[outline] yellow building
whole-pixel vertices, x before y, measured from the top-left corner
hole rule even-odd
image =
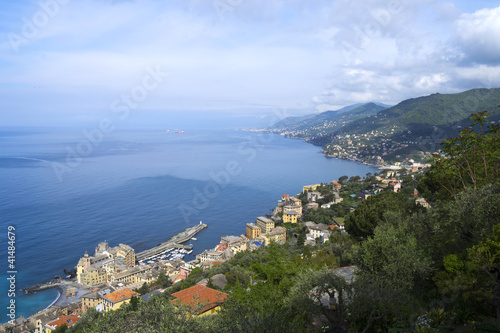
[[[132,267],[134,267],[136,262],[134,249],[128,245],[124,244],[119,244],[119,246],[115,247],[116,252],[116,256],[118,264],[123,264]]]
[[[135,283],[137,282],[137,278],[138,276],[151,270],[151,267],[147,266],[138,266],[131,268],[112,275],[110,276],[111,283]]]
[[[298,221],[298,213],[294,211],[285,211],[283,214],[283,223],[297,223]]]
[[[312,191],[316,191],[319,186],[320,188],[321,184],[315,184],[313,185],[309,185],[303,186],[303,193]]]
[[[297,198],[292,196],[291,198],[290,196],[288,200],[289,204],[289,205],[300,206],[302,206],[302,202],[301,200]]]
[[[107,274],[105,269],[101,268],[96,268],[92,266],[86,270],[82,271],[77,267],[77,274],[78,282],[85,286],[94,286],[102,284],[107,283],[108,274]]]
[[[267,236],[267,239],[268,237],[269,241],[273,241],[280,244],[284,244],[286,241],[286,228],[282,227],[276,227],[271,230]]]
[[[272,220],[266,217],[262,216],[260,217],[258,217],[256,221],[256,225],[262,229],[262,233],[269,233],[272,228],[274,228],[275,224]]]
[[[246,228],[246,237],[250,239],[253,239],[260,236],[261,232],[262,231],[260,227],[253,223],[247,223]]]
[[[89,293],[82,296],[82,312],[85,313],[91,308],[95,308],[98,305],[102,303],[102,299],[100,295],[99,295],[97,291],[96,291]]]
[[[76,267],[77,278],[78,282],[86,286],[96,286],[105,283],[107,283],[110,276],[115,274],[118,266],[120,270],[126,270],[127,268],[135,266],[135,252],[133,248],[125,244],[121,244],[114,248],[110,248],[107,242],[100,242],[96,248],[94,256],[89,256],[87,250],[84,255],[79,261]]]
[[[103,311],[106,312],[112,310],[117,310],[122,304],[126,304],[130,302],[131,298],[134,296],[139,296],[140,294],[127,288],[125,288],[102,296]]]
[[[283,210],[286,211],[294,211],[296,212],[301,216],[303,212],[303,208],[302,206],[294,205],[286,205],[288,206],[284,206]]]

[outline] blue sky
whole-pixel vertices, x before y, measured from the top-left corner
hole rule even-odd
[[[272,118],[334,110],[350,104],[374,101],[393,105],[405,99],[435,93],[454,93],[477,87],[500,87],[500,1],[378,0],[174,0],[168,1],[136,0],[41,0],[37,1],[0,1],[0,125],[71,125],[88,124],[111,115],[133,126],[164,123],[185,116],[206,121],[226,117],[239,124],[265,124]]]

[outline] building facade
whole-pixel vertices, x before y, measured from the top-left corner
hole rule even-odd
[[[247,223],[246,228],[246,237],[250,239],[253,239],[259,237],[262,231],[260,227],[253,223]]]

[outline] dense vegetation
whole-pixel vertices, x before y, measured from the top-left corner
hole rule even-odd
[[[342,128],[338,133],[361,134],[370,132],[376,130],[388,131],[393,128],[396,129],[395,133],[407,130],[421,131],[423,128],[431,130],[434,126],[452,124],[463,120],[467,118],[471,111],[477,113],[483,110],[490,112],[496,111],[496,107],[500,96],[500,88],[494,89],[474,89],[464,92],[456,94],[438,94],[405,100],[397,105],[379,112],[374,116],[369,116],[355,121]]]
[[[469,112],[477,113],[483,110],[490,112],[497,112],[497,105],[500,98],[500,87],[490,89],[474,89],[456,94],[438,94],[405,100],[395,106],[377,111],[373,109],[366,113],[357,114],[347,118],[348,113],[338,115],[334,117],[326,113],[290,126],[281,131],[292,137],[301,138],[316,145],[323,147],[326,154],[333,154],[338,153],[338,146],[344,149],[344,153],[354,155],[357,159],[370,162],[370,157],[380,155],[386,161],[401,161],[405,158],[413,159],[422,162],[428,159],[427,154],[437,151],[442,140],[450,136],[456,136],[460,129],[470,126],[471,122],[468,118]],[[313,121],[320,118],[328,116],[332,119],[321,124]],[[499,121],[498,115],[494,115],[492,119]],[[352,146],[346,143],[352,141]]]
[[[340,331],[365,332],[472,332],[500,332],[500,181],[499,176],[500,162],[499,125],[487,126],[486,112],[473,115],[474,127],[464,129],[457,138],[448,140],[443,146],[443,156],[439,156],[418,186],[433,206],[428,209],[417,207],[407,193],[383,192],[360,203],[355,211],[346,215],[346,228],[349,233],[334,232],[326,245],[304,246],[303,242],[281,245],[273,244],[257,251],[239,253],[232,259],[207,271],[195,270],[182,285],[178,283],[149,302],[135,301],[115,312],[102,314],[92,311],[68,331],[73,332],[280,332],[329,331],[335,327]],[[228,281],[225,290],[230,295],[219,314],[200,318],[190,317],[187,309],[174,307],[169,301],[170,293],[216,274],[225,274]],[[331,268],[356,264],[358,269],[354,282],[349,283]],[[319,300],[323,294],[337,299],[334,307],[323,306]]]

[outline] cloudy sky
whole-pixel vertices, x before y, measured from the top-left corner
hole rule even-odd
[[[153,124],[188,115],[201,119],[215,119],[221,115],[234,119],[257,120],[331,110],[355,103],[374,101],[393,105],[405,99],[435,93],[454,93],[478,87],[500,87],[500,1],[438,0],[188,0],[60,0],[14,1],[2,0],[0,18],[0,125],[58,125],[91,123],[110,115],[141,124]]]

